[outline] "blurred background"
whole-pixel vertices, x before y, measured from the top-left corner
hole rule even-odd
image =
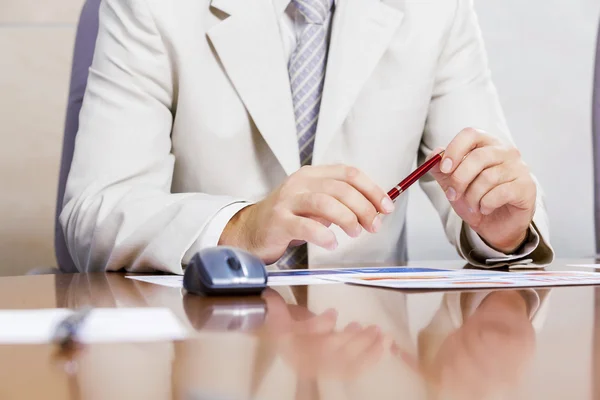
[[[591,132],[591,109],[593,70],[600,4],[597,0],[475,0],[490,59],[493,75],[514,137],[526,160],[544,187],[551,221],[552,241],[559,257],[590,257],[594,255],[593,230],[593,186]],[[69,77],[76,25],[83,0],[0,0],[0,267],[0,275],[17,275],[34,268],[56,265],[53,246],[55,205]],[[455,250],[447,244],[437,215],[419,188],[410,191],[409,224],[409,254],[411,259],[424,260],[457,258]]]

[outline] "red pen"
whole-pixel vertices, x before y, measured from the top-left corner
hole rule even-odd
[[[388,196],[390,197],[392,201],[395,201],[397,197],[409,188],[413,184],[416,182],[424,175],[434,166],[441,161],[444,151],[440,152],[427,161],[420,166],[396,186],[388,192]]]

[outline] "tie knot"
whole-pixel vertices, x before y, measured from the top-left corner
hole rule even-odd
[[[326,20],[331,10],[333,4],[333,0],[292,0],[298,10],[309,24],[315,24],[322,25]]]

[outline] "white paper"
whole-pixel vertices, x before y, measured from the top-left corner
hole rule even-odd
[[[177,275],[165,275],[131,276],[127,275],[126,278],[132,279],[163,286],[178,288],[183,288],[183,276]]]
[[[289,277],[269,276],[267,285],[272,287],[277,286],[313,285],[316,284],[335,284],[336,282],[330,280],[308,276],[304,277],[300,276]],[[157,275],[153,276],[149,275],[147,276],[125,276],[128,278],[154,284],[170,287],[179,288],[183,288],[183,276]]]
[[[185,338],[187,332],[168,308],[99,308],[92,310],[84,321],[78,336],[78,341],[83,343],[106,342],[142,342],[172,340],[179,340]],[[24,344],[47,343],[51,342],[54,330],[59,323],[74,311],[66,309],[42,309],[40,310],[0,310],[0,343],[20,343]]]
[[[413,289],[424,290],[441,289],[445,290],[450,289],[468,290],[498,288],[520,288],[566,286],[600,285],[600,273],[576,271],[541,271],[519,272],[482,271],[474,270],[457,270],[447,272],[420,274],[411,273],[401,274],[382,274],[369,276],[347,275],[327,278],[340,282],[351,284],[400,289]]]
[[[340,283],[329,278],[337,276],[344,276],[348,275],[357,276],[373,276],[378,274],[401,273],[432,273],[448,270],[418,267],[390,266],[388,267],[344,268],[312,269],[305,269],[283,270],[269,271],[268,276],[268,286],[289,286],[312,285],[333,284]],[[132,279],[159,285],[177,288],[183,288],[183,276],[177,275],[127,275],[126,277]]]
[[[600,264],[569,264],[568,267],[588,268],[591,269],[600,269]]]

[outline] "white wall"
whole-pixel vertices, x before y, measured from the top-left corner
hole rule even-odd
[[[512,133],[526,161],[539,179],[544,189],[551,222],[552,242],[559,257],[590,256],[594,255],[593,232],[593,189],[591,131],[591,102],[596,35],[600,13],[600,2],[596,0],[475,0],[487,47],[492,71]],[[441,259],[456,257],[455,250],[448,245],[436,213],[420,189],[412,189],[409,209],[409,256],[413,259]]]
[[[0,138],[2,145],[0,149],[0,275],[17,275],[38,267],[56,266],[53,243],[55,203],[71,62],[76,22],[84,0],[0,0]]]

